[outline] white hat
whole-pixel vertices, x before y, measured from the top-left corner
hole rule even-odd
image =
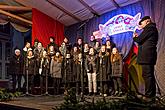
[[[16,52],[20,52],[20,50],[19,49],[15,49],[15,55],[16,53]]]

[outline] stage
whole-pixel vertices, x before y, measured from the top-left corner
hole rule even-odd
[[[6,102],[0,102],[0,110],[54,110],[52,109],[60,106],[60,105],[64,103],[64,95],[57,95],[53,96],[54,95],[50,96],[27,96],[19,97],[15,98],[10,101]],[[107,102],[110,101],[112,102],[122,100],[125,100],[124,106],[125,109],[123,110],[148,110],[148,108],[150,108],[149,110],[164,110],[165,108],[161,106],[158,102],[151,104],[138,103],[137,104],[136,99],[130,100],[126,100],[124,99],[128,99],[127,98],[126,96],[118,97],[106,96],[108,97],[102,97],[98,95],[96,96],[90,96],[86,95],[84,96],[85,102],[93,103],[91,102],[97,103],[97,101],[103,101],[105,99]],[[76,97],[79,99],[82,97],[78,96]]]
[[[51,110],[56,107],[59,107],[64,101],[64,95],[60,95],[42,96],[37,95],[35,96],[29,96],[19,97],[15,98],[10,101],[6,102],[0,102],[0,108],[1,108],[0,110]],[[85,95],[84,97],[86,101],[91,102],[92,102],[93,98],[95,103],[97,101],[99,100],[102,100],[103,97],[99,96],[100,95],[96,96],[89,96]],[[105,98],[107,99],[105,100],[118,99],[122,99],[125,97],[113,97],[109,96]],[[80,96],[77,96],[78,99],[80,99]],[[3,108],[5,109],[2,109]],[[9,109],[6,109],[7,108]]]
[[[4,108],[7,108],[9,105],[9,109],[4,109],[5,110],[52,110],[53,107],[58,106],[63,103],[64,99],[64,96],[63,95],[59,96],[61,95],[57,95],[55,96],[30,96],[20,97],[12,99],[12,101],[4,102],[0,102],[0,107],[0,108],[3,108],[5,105],[6,107]],[[2,107],[1,106],[4,106]]]

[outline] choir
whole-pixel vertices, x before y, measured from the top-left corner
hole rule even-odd
[[[36,40],[35,41],[33,48],[28,41],[25,46],[22,50],[15,48],[15,54],[11,57],[10,64],[11,68],[10,71],[13,81],[13,90],[16,91],[16,85],[18,82],[18,91],[21,91],[21,77],[24,77],[25,81],[23,87],[26,88],[28,83],[28,91],[32,91],[35,86],[40,87],[42,91],[45,91],[45,81],[48,76],[47,82],[48,81],[47,87],[52,86],[55,94],[56,95],[67,92],[70,88],[75,88],[76,95],[82,94],[108,96],[106,95],[123,96],[123,84],[122,86],[123,68],[122,57],[117,48],[115,44],[108,39],[105,44],[102,44],[93,37],[92,35],[89,43],[83,41],[81,37],[77,39],[77,42],[72,46],[67,37],[65,37],[63,41],[59,47],[56,45],[53,37],[50,37],[50,42],[45,49],[40,41]],[[39,80],[35,80],[37,76]],[[21,55],[21,50],[23,52]]]

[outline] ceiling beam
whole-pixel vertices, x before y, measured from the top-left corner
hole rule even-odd
[[[111,1],[114,5],[116,8],[120,8],[119,4],[114,0],[111,0]]]
[[[2,20],[9,21],[10,22],[18,25],[26,28],[30,28],[32,26],[29,26],[29,24],[22,22],[19,21],[15,19],[7,18],[8,17],[5,18],[0,16],[1,21]]]
[[[98,17],[99,16],[100,16],[96,11],[85,2],[82,0],[78,0],[84,7],[85,5],[85,9],[86,7],[93,15]]]
[[[4,5],[0,5],[0,9],[4,10],[13,11],[31,11],[32,9],[32,8],[20,6],[12,6]]]
[[[28,20],[18,16],[5,11],[0,9],[0,13],[11,17],[21,21],[29,24],[32,25],[32,21]]]
[[[61,6],[51,0],[45,0],[57,8],[71,17],[80,22],[82,21],[82,20],[70,12],[65,9]]]

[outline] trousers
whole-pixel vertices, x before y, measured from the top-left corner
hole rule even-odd
[[[145,86],[145,96],[148,97],[155,97],[156,95],[156,85],[154,73],[154,65],[149,65],[143,64],[142,67],[142,76],[144,80]]]
[[[96,73],[87,73],[88,77],[88,84],[89,92],[92,92],[92,89],[95,94],[97,91],[97,84],[96,77]],[[93,89],[92,87],[93,85]]]

